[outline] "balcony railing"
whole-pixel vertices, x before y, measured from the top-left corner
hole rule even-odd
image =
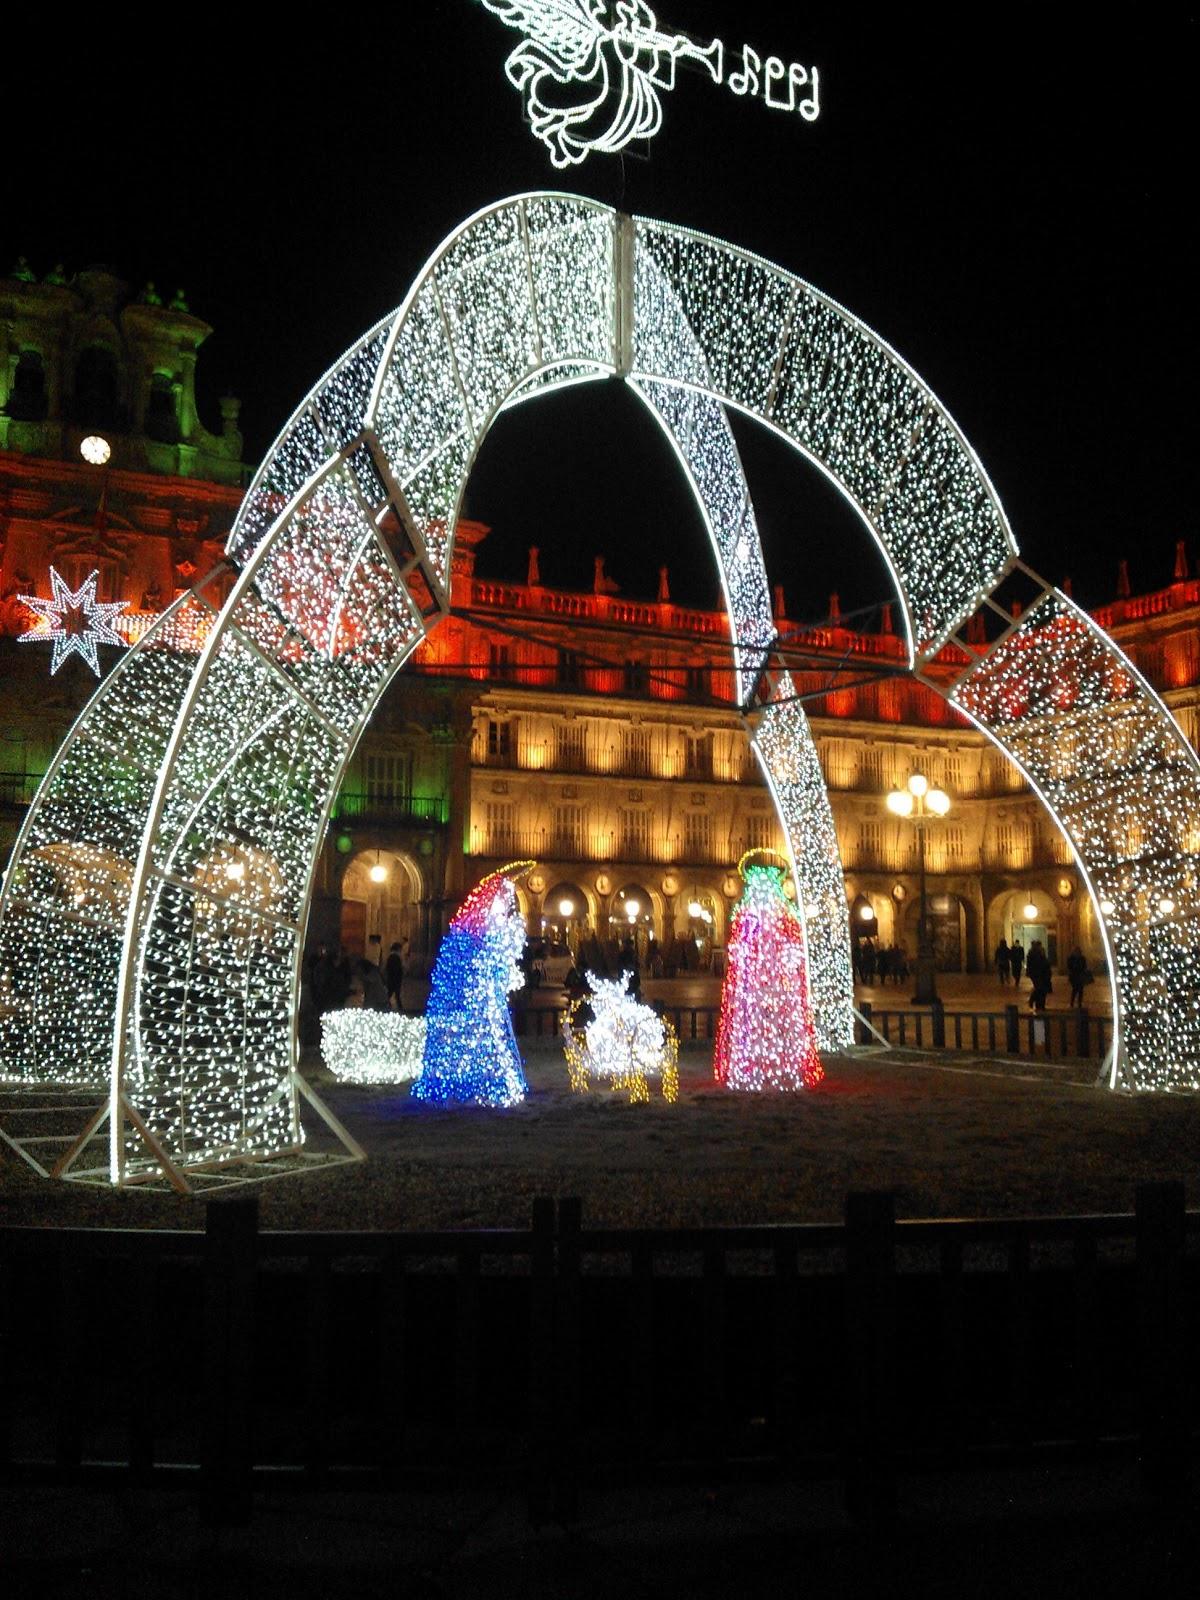
[[[399,793],[367,793],[342,791],[336,800],[333,815],[336,820],[372,823],[441,825],[446,823],[448,815],[448,802],[444,796],[427,796]]]
[[[505,752],[489,751],[476,743],[471,751],[474,766],[522,771],[541,771],[571,775],[692,782],[758,782],[758,771],[752,760],[744,756],[726,762],[717,759],[697,760],[674,753],[654,754],[627,758],[619,751],[608,749],[565,750],[552,744],[522,743]]]
[[[625,862],[633,864],[725,867],[732,870],[741,852],[741,847],[729,848],[717,844],[688,848],[683,846],[673,837],[649,841],[625,838],[613,832],[587,836],[555,834],[552,829],[510,830],[474,826],[471,831],[470,855],[491,858],[552,859],[585,862]]]
[[[24,807],[30,804],[41,780],[41,775],[12,772],[0,772],[0,807]]]

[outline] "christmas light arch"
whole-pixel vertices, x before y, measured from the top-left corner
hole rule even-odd
[[[948,640],[963,641],[968,665],[949,687],[926,679],[1017,761],[1070,840],[1103,917],[1117,1012],[1114,1071],[1136,1088],[1200,1087],[1200,1007],[1194,999],[1198,900],[1187,830],[1200,805],[1200,766],[1167,710],[1101,629],[1050,586],[988,647],[968,648],[958,631],[1020,562],[1008,522],[983,468],[942,405],[892,349],[837,303],[771,263],[692,231],[623,215],[581,197],[541,192],[504,201],[470,218],[436,251],[398,311],[373,327],[315,387],[276,441],[248,493],[227,546],[228,567],[183,597],[108,676],[57,756],[22,829],[0,903],[0,963],[15,997],[0,1022],[0,1071],[9,1081],[105,1083],[114,1182],[168,1163],[174,1172],[295,1146],[300,1139],[293,1031],[304,920],[329,809],[350,754],[390,678],[447,610],[454,525],[470,466],[496,415],[543,392],[615,375],[632,384],[667,432],[707,517],[729,608],[740,696],[791,847],[807,923],[815,1007],[824,1044],[847,1042],[851,1017],[846,905],[828,801],[803,711],[768,670],[766,704],[751,705],[775,639],[756,527],[724,409],[731,406],[769,426],[834,481],[878,543],[896,584],[911,668],[919,675]],[[27,863],[50,842],[96,849],[133,864],[125,914],[85,918],[32,886]],[[254,902],[227,866],[249,845],[273,866],[271,903]],[[85,1001],[44,980],[64,950],[86,970]],[[52,1052],[32,1046],[42,1028],[55,1033]]]

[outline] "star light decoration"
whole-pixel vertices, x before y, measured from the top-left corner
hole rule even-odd
[[[632,974],[624,971],[617,980],[606,980],[589,973],[586,980],[591,994],[570,1004],[561,1023],[571,1091],[587,1094],[594,1079],[619,1092],[628,1093],[629,1103],[649,1103],[649,1078],[659,1078],[664,1101],[674,1104],[678,1094],[678,1040],[673,1025],[629,992]],[[592,1017],[580,1026],[583,1008],[591,1009]]]
[[[327,1068],[339,1081],[367,1085],[404,1083],[415,1079],[421,1071],[426,1037],[425,1018],[390,1012],[379,1012],[363,1008],[347,1008],[324,1014],[321,1019],[321,1050]]]
[[[452,919],[437,956],[426,1013],[426,1039],[422,1070],[413,1087],[412,1099],[437,1105],[472,1104],[508,1108],[523,1101],[527,1089],[508,1004],[508,994],[525,982],[518,963],[527,937],[511,874],[528,870],[534,862],[513,863],[488,875],[473,889]]]
[[[74,592],[52,565],[50,571],[52,598],[48,600],[37,596],[21,595],[16,598],[38,618],[33,627],[17,637],[19,642],[52,642],[51,675],[55,674],[70,655],[78,654],[98,678],[101,672],[97,651],[97,644],[125,645],[125,640],[114,630],[113,621],[126,607],[127,602],[97,602],[98,570],[94,570]]]
[[[714,1076],[724,1087],[735,1090],[801,1090],[815,1087],[823,1077],[808,993],[804,926],[784,894],[785,867],[761,859],[776,853],[757,849],[746,853],[738,865],[745,887],[731,924],[728,955],[714,1055]]]

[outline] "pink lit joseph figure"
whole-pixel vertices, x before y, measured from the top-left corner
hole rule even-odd
[[[784,894],[785,868],[750,858],[775,852],[749,851],[738,864],[745,888],[732,920],[713,1066],[717,1081],[731,1090],[795,1090],[815,1087],[824,1076],[817,1050],[806,972],[807,952],[805,932],[797,912]]]

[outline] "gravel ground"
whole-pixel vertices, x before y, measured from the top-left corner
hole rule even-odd
[[[309,1075],[369,1153],[370,1161],[258,1185],[264,1227],[441,1228],[525,1225],[535,1195],[582,1196],[585,1221],[597,1225],[672,1225],[837,1220],[850,1188],[893,1188],[901,1216],[1054,1214],[1130,1210],[1138,1181],[1194,1178],[1200,1147],[1200,1098],[1114,1095],[1090,1087],[1090,1070],[880,1054],[827,1060],[827,1080],[817,1091],[793,1096],[731,1095],[713,1087],[708,1046],[684,1047],[679,1103],[633,1106],[608,1095],[571,1096],[560,1051],[553,1042],[526,1045],[532,1093],[523,1105],[508,1111],[438,1110],[411,1104],[407,1090],[338,1086],[317,1066]],[[202,1200],[41,1180],[5,1147],[0,1153],[0,1223],[201,1227]]]

